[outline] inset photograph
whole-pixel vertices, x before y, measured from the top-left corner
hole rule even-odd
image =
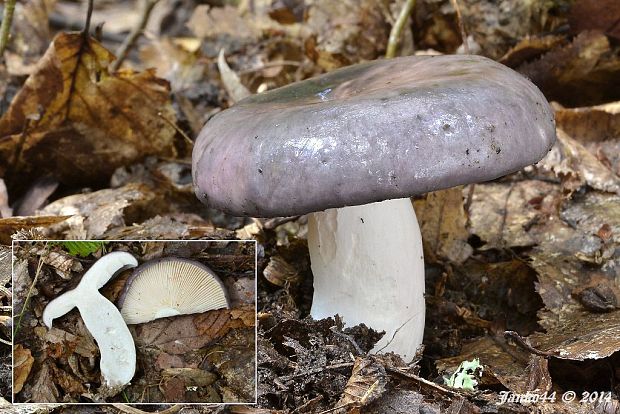
[[[33,240],[13,242],[13,403],[124,403],[139,404],[168,403],[256,403],[256,243],[252,241],[66,241]]]

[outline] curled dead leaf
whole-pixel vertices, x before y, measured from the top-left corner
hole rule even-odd
[[[225,58],[224,49],[221,49],[219,53],[217,63],[223,83],[228,94],[233,103],[235,103],[251,95],[250,91],[242,84],[239,77],[228,65]]]
[[[595,189],[620,195],[620,177],[617,176],[582,145],[563,131],[558,129],[557,137],[558,139],[557,144],[560,149],[562,158],[559,164],[550,166],[558,176],[562,178],[564,188],[570,192],[576,190],[585,184]]]
[[[264,277],[271,283],[277,286],[283,287],[291,284],[295,285],[300,283],[302,279],[299,271],[280,256],[271,257],[267,266],[263,272]]]
[[[516,70],[530,79],[537,85],[549,100],[557,100],[566,105],[577,106],[596,104],[616,99],[620,92],[617,80],[620,70],[620,59],[616,50],[612,48],[608,39],[603,33],[596,31],[585,31],[576,36],[570,44],[564,46],[560,44],[537,59],[518,66]]]
[[[557,35],[546,35],[548,36],[536,37],[527,36],[508,51],[499,61],[503,64],[512,68],[516,67],[521,64],[540,57],[540,56],[556,47],[563,45],[566,43],[565,37]]]
[[[384,394],[388,381],[388,377],[385,368],[378,359],[372,358],[364,358],[358,357],[355,361],[351,376],[347,382],[341,398],[335,407],[347,410],[340,411],[353,414],[360,413],[360,408],[365,406],[378,399]]]

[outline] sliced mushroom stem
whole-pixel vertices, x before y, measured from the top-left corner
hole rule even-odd
[[[112,252],[99,259],[84,275],[76,288],[63,294],[50,302],[43,312],[43,321],[48,328],[52,327],[53,320],[63,315],[77,306],[86,327],[92,335],[99,347],[101,356],[100,361],[100,369],[106,385],[110,387],[120,386],[130,382],[135,372],[136,354],[133,338],[119,311],[114,304],[101,295],[98,290],[116,274],[123,270],[137,266],[137,261],[131,254],[123,252]]]
[[[308,240],[314,283],[314,294],[311,315],[317,319],[339,315],[349,327],[362,323],[385,334],[375,347],[372,352],[394,352],[406,359],[413,358],[423,338],[425,312],[424,289],[424,267],[421,234],[411,201],[407,198],[329,210],[310,214],[308,224]]]

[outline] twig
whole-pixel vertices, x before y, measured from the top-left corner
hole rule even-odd
[[[450,0],[452,6],[455,10],[457,15],[457,21],[459,28],[460,34],[462,38],[463,44],[463,49],[465,54],[469,54],[469,48],[467,36],[465,29],[461,12],[457,0]]]
[[[169,408],[162,411],[158,411],[153,413],[148,412],[129,406],[122,404],[113,404],[114,407],[120,411],[129,414],[143,414],[147,413],[152,414],[174,414],[181,410],[183,406],[179,404],[174,405]]]
[[[413,315],[408,319],[395,330],[392,336],[388,342],[380,349],[376,352],[380,352],[391,344],[395,338],[395,337],[403,327],[413,319],[416,315]]]
[[[498,242],[502,244],[502,246],[506,244],[504,241],[503,237],[507,220],[508,206],[509,200],[515,187],[514,184],[511,184],[505,200],[504,207],[502,211],[502,219],[500,223],[500,228],[498,231],[497,237],[499,238]]]
[[[299,219],[302,216],[290,216],[288,217],[277,217],[265,220],[260,222],[263,228],[269,230],[274,229],[279,226],[286,223]]]
[[[177,132],[182,136],[190,147],[193,147],[194,143],[188,135],[173,122],[168,119],[164,116],[162,112],[158,112],[157,115],[163,120],[171,126]]]
[[[363,355],[364,353],[363,351],[352,336],[348,335],[343,332],[340,332],[336,326],[333,326],[329,328],[332,333],[349,341],[355,349],[357,353],[357,355]]]
[[[238,72],[238,75],[245,75],[266,69],[273,67],[289,66],[293,66],[298,67],[302,65],[299,61],[287,60],[283,60],[281,61],[277,61],[267,62],[257,67],[246,69]]]
[[[0,28],[0,56],[3,54],[8,43],[9,36],[16,2],[16,0],[6,0],[3,15],[2,22]]]
[[[464,204],[464,209],[466,216],[467,214],[466,226],[468,229],[471,225],[471,217],[470,210],[473,200],[473,198],[475,190],[475,184],[470,184],[468,190],[466,200]]]
[[[527,364],[529,361],[529,353],[527,358],[525,357],[516,350],[514,346],[510,345],[506,340],[506,338],[498,335],[492,334],[494,335],[489,335],[490,339],[499,347],[505,352],[511,356],[514,360],[519,361],[524,364]]]
[[[72,19],[66,16],[56,12],[51,12],[48,17],[50,26],[51,28],[58,29],[64,31],[82,31],[84,23],[82,19]],[[112,33],[108,31],[102,33],[102,39],[107,42],[111,42],[119,44],[123,42],[126,36],[121,35],[123,34]]]
[[[278,379],[285,382],[288,382],[296,378],[301,377],[308,375],[312,375],[320,373],[326,370],[332,370],[346,368],[352,368],[354,364],[352,363],[339,363],[331,365],[328,366],[315,368],[310,370],[291,375],[279,377]]]
[[[93,6],[94,0],[88,0],[88,5],[86,19],[82,33],[83,36],[85,41],[87,41],[89,37],[91,19],[93,10]]]
[[[343,409],[352,405],[356,403],[355,401],[351,401],[346,403],[345,403],[320,412],[317,414],[325,414],[333,412],[338,410]]]
[[[151,13],[158,0],[144,0],[142,12],[138,25],[135,26],[118,49],[116,53],[118,57],[111,65],[111,71],[117,71],[128,56],[129,52],[143,32],[148,22]]]
[[[44,261],[43,259],[49,254],[48,244],[46,241],[44,249],[44,253],[40,256],[36,271],[35,276],[30,286],[25,299],[24,304],[19,315],[13,334],[13,342],[21,326],[22,320],[28,306],[32,291],[38,280]]]
[[[435,394],[438,393],[451,397],[460,396],[458,392],[451,391],[451,390],[440,385],[425,379],[414,374],[408,373],[396,368],[386,367],[386,371],[399,376],[403,377],[419,384],[421,388],[425,388]]]
[[[542,351],[535,348],[526,342],[524,338],[515,331],[504,331],[504,337],[513,339],[518,346],[527,351],[533,354],[546,357],[552,356],[556,356],[557,354],[553,352]]]
[[[406,0],[405,4],[404,4],[396,21],[392,27],[389,37],[385,58],[392,58],[396,56],[396,52],[400,39],[402,32],[407,21],[415,5],[415,0]]]

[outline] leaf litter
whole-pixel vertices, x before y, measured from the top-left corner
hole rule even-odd
[[[19,387],[14,389],[15,402],[122,402],[128,400],[141,403],[176,402],[240,402],[253,401],[255,360],[254,243],[222,242],[199,243],[167,242],[109,242],[84,257],[66,252],[62,243],[38,242],[19,242],[15,250],[16,260],[24,265],[16,266],[15,295],[15,356],[19,364],[15,374]],[[218,273],[231,293],[231,308],[196,314],[156,320],[148,323],[130,326],[137,348],[137,370],[131,384],[119,394],[105,395],[98,366],[99,349],[76,311],[57,319],[51,329],[44,327],[41,316],[46,304],[61,293],[76,286],[82,268],[81,263],[91,263],[103,254],[103,247],[106,251],[117,250],[129,251],[135,256],[146,260],[172,254],[177,257],[188,257],[205,262]],[[113,302],[117,300],[130,272],[125,272],[102,289],[101,293]],[[56,260],[48,260],[52,255],[65,257],[72,265]],[[250,294],[235,292],[236,285],[252,290]],[[245,279],[252,282],[240,285],[237,281]]]

